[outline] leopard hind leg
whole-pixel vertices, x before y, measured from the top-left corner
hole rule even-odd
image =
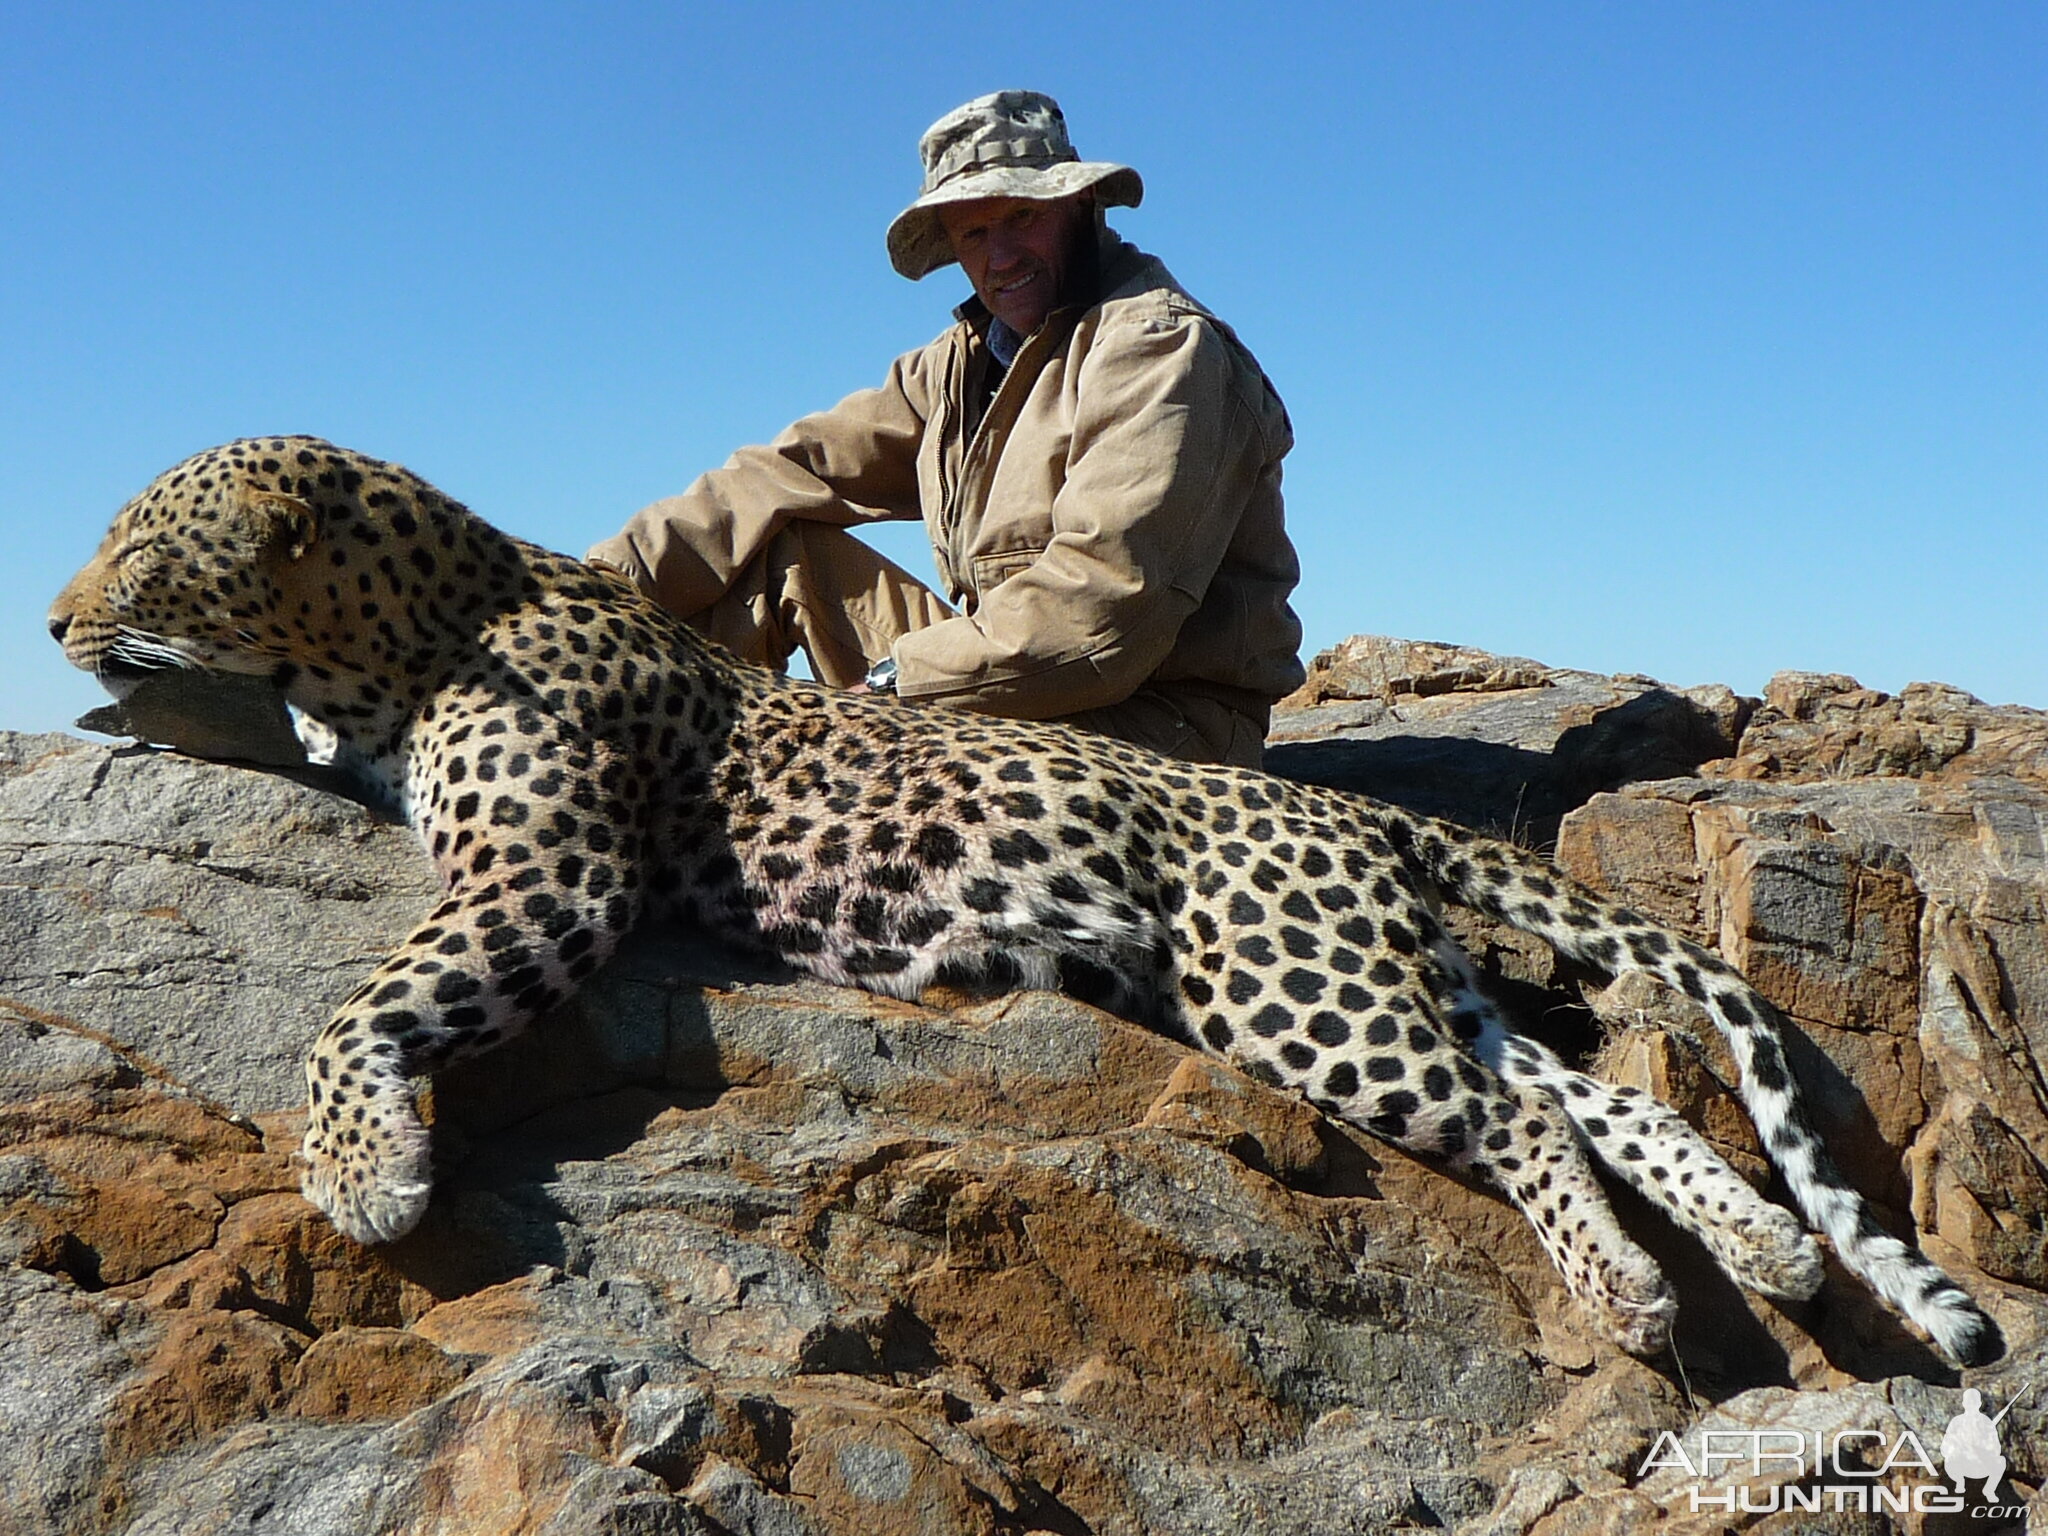
[[[1804,1300],[1817,1293],[1825,1274],[1818,1246],[1791,1212],[1764,1197],[1723,1159],[1690,1124],[1652,1096],[1636,1088],[1610,1084],[1570,1068],[1541,1043],[1511,1032],[1496,1006],[1482,993],[1463,953],[1445,944],[1436,956],[1458,980],[1451,1003],[1454,1034],[1472,1054],[1517,1087],[1543,1090],[1555,1098],[1585,1146],[1610,1170],[1705,1245],[1723,1270],[1741,1285],[1775,1299]]]
[[[1669,1346],[1677,1298],[1656,1263],[1622,1228],[1561,1106],[1542,1088],[1522,1090],[1504,1082],[1493,1112],[1496,1123],[1480,1139],[1484,1151],[1466,1160],[1454,1154],[1447,1160],[1485,1176],[1523,1213],[1570,1293],[1623,1349],[1638,1356],[1657,1355]]]
[[[1888,1231],[1835,1164],[1808,1116],[1785,1052],[1783,1019],[1729,963],[1686,938],[1600,897],[1526,851],[1450,826],[1386,810],[1379,815],[1385,835],[1417,863],[1442,896],[1545,939],[1562,954],[1613,975],[1635,970],[1652,976],[1705,1007],[1739,1067],[1738,1091],[1767,1153],[1806,1220],[1831,1241],[1842,1263],[1898,1313],[1922,1328],[1951,1359],[1964,1366],[1984,1365],[2002,1356],[2006,1345],[1996,1322],[1939,1266]]]
[[[1277,1026],[1277,1015],[1265,1009],[1232,1008],[1226,995],[1211,995],[1208,1006],[1181,1021],[1204,1046],[1264,1082],[1300,1092],[1321,1108],[1409,1152],[1492,1184],[1521,1211],[1570,1293],[1610,1337],[1634,1355],[1655,1355],[1668,1346],[1676,1301],[1657,1264],[1624,1232],[1563,1110],[1543,1087],[1516,1087],[1448,1043],[1419,983],[1404,992],[1411,1008],[1404,1025],[1389,1012],[1373,1016],[1336,1045],[1330,1014],[1319,1014],[1302,1030]]]

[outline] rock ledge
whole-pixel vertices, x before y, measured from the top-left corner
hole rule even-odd
[[[433,1086],[442,1186],[421,1230],[377,1252],[341,1241],[293,1192],[302,1051],[328,1010],[431,903],[431,876],[406,831],[290,777],[59,737],[0,735],[0,1482],[22,1533],[370,1532],[726,1533],[1319,1533],[1429,1525],[1501,1533],[1793,1527],[1688,1513],[1685,1480],[1639,1470],[1657,1436],[1714,1426],[1905,1425],[1932,1447],[1958,1406],[1957,1378],[1845,1282],[1786,1312],[1740,1294],[1644,1210],[1623,1212],[1680,1288],[1679,1372],[1627,1359],[1586,1333],[1512,1210],[1137,1028],[1049,995],[912,1007],[751,970],[689,941],[644,937],[545,1029]],[[2048,717],[1927,685],[1890,699],[1836,678],[1781,674],[1763,700],[1366,637],[1325,658],[1275,732],[1275,767],[1549,842],[1572,873],[1720,946],[1805,1032],[1796,1063],[1851,1176],[1987,1302],[2014,1348],[1973,1382],[1997,1405],[2048,1374],[2048,1112],[2039,1065],[2048,1032]],[[1523,938],[1468,923],[1463,933],[1524,1026],[1679,1105],[1743,1166],[1762,1169],[1716,1049],[1677,998],[1570,974]],[[2001,1424],[2018,1503],[2041,1485],[2048,1412],[2037,1392]],[[1845,1514],[1799,1530],[1868,1529]]]

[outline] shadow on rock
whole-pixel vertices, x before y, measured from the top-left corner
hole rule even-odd
[[[1342,712],[1326,707],[1292,721],[1289,738],[1267,748],[1266,770],[1287,778],[1368,796],[1533,846],[1551,846],[1561,818],[1599,792],[1612,791],[1627,783],[1680,777],[1731,750],[1724,722],[1692,700],[1661,688],[1649,688],[1602,708],[1537,690],[1516,707],[1527,713],[1541,708],[1543,725],[1556,729],[1554,743],[1545,751],[1471,734],[1488,725],[1477,709],[1447,721],[1441,729],[1403,732],[1398,705],[1381,712],[1367,733],[1345,724]],[[1331,715],[1332,735],[1303,738],[1318,714]]]

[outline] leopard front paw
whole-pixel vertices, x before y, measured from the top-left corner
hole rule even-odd
[[[307,1200],[323,1212],[341,1233],[361,1243],[390,1242],[410,1231],[420,1220],[431,1197],[432,1171],[429,1133],[418,1117],[407,1090],[399,1088],[351,1108],[345,1116],[331,1105],[314,1104],[302,1148],[301,1190]]]

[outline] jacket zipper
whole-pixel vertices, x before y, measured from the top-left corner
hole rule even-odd
[[[1016,396],[1034,386],[1051,351],[1070,337],[1082,311],[1078,309],[1057,314],[1024,342],[994,392],[965,448],[958,483],[950,488],[942,514],[941,526],[956,587],[955,602],[971,595],[977,607],[980,594],[971,587],[972,562],[960,545],[961,524],[970,501],[986,506],[987,468],[999,455],[990,447],[991,439],[1014,423]],[[964,416],[966,393],[964,382],[957,398]],[[978,493],[970,498],[970,487]],[[1019,386],[1020,376],[1028,380]]]

